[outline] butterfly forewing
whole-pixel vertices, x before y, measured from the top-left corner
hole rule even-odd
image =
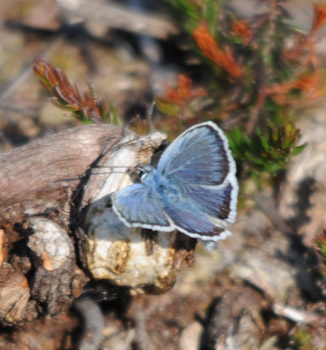
[[[133,184],[115,193],[112,198],[113,204],[113,208],[118,215],[127,226],[150,228],[155,229],[154,226],[158,229],[170,231],[173,230],[170,225],[160,205],[149,190],[142,184]]]
[[[208,122],[189,129],[178,137],[164,152],[158,164],[157,168],[160,173],[173,181],[183,183],[205,185],[218,185],[222,183],[230,172],[235,173],[235,168],[233,160],[229,150],[227,141],[221,130],[213,123]]]

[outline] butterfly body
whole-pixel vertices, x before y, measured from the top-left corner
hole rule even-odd
[[[236,213],[236,206],[238,187],[235,175],[236,170],[234,161],[229,148],[228,143],[222,131],[213,122],[206,122],[195,126],[187,130],[176,139],[163,153],[156,168],[146,167],[141,177],[140,182],[129,186],[113,194],[112,201],[114,210],[122,221],[129,227],[141,227],[161,231],[169,231],[178,230],[191,237],[198,238],[202,240],[215,242],[226,237],[229,233],[228,226],[234,222]]]

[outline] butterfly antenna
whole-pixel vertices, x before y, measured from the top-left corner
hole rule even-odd
[[[156,103],[157,102],[153,101],[150,107],[147,117],[147,125],[148,133],[151,134],[152,132],[153,119],[154,113],[155,111]]]
[[[153,118],[155,110],[156,103],[157,102],[153,101],[149,109],[147,117],[147,128],[148,134],[151,134],[153,129],[152,130],[153,122]],[[151,160],[151,155],[149,150],[148,152],[148,164],[150,164]]]
[[[91,167],[91,169],[96,168],[130,168],[130,166],[126,166],[120,165],[122,166],[105,165],[95,165]]]

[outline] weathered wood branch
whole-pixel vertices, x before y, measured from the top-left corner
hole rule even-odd
[[[63,187],[68,187],[73,190],[77,187],[80,181],[80,177],[85,175],[86,171],[91,164],[96,161],[101,154],[106,148],[110,147],[119,142],[127,130],[108,125],[90,125],[66,130],[62,132],[43,139],[37,140],[25,146],[15,149],[11,152],[0,155],[0,165],[1,171],[0,186],[1,190],[0,195],[0,209],[2,214],[6,211],[10,205],[18,204],[29,200],[33,200],[42,198],[59,200],[57,191],[61,191]]]
[[[0,255],[0,320],[7,324],[12,324],[34,318],[37,314],[37,303],[44,303],[48,312],[54,314],[65,308],[86,282],[86,277],[77,267],[73,243],[69,237],[74,201],[74,196],[84,181],[88,168],[100,158],[109,149],[123,139],[124,134],[132,134],[121,128],[105,125],[96,125],[71,129],[36,141],[0,156],[0,225],[2,232]],[[35,270],[30,278],[25,276]]]
[[[11,325],[30,320],[44,313],[55,315],[69,307],[74,298],[78,297],[89,278],[105,279],[114,284],[148,292],[165,292],[174,285],[179,269],[193,262],[194,241],[176,233],[146,234],[140,229],[127,228],[115,215],[111,207],[111,194],[132,182],[130,175],[137,165],[145,165],[165,138],[165,134],[157,133],[141,137],[126,129],[108,125],[93,125],[74,128],[31,143],[0,156],[0,323]]]

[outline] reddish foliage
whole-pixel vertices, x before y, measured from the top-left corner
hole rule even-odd
[[[168,89],[166,96],[161,99],[167,102],[179,105],[189,102],[190,99],[202,96],[205,96],[207,93],[205,89],[201,88],[193,88],[193,85],[192,80],[185,75],[183,74],[182,74],[178,76],[178,83],[177,87]]]
[[[65,74],[62,70],[43,60],[40,59],[35,62],[33,70],[43,87],[53,95],[52,102],[57,106],[71,112],[76,118],[81,119],[92,120],[98,122],[102,121],[106,114],[105,104],[97,99],[92,89],[90,87],[90,92],[86,92],[81,94],[77,86],[73,87]]]
[[[316,99],[322,96],[323,92],[322,84],[321,79],[321,75],[319,70],[317,70],[311,75],[306,75],[301,77],[294,82],[293,87],[294,89],[298,89],[302,91],[308,99]]]
[[[318,58],[315,51],[315,42],[316,40],[315,35],[320,28],[326,24],[326,5],[322,5],[314,4],[314,16],[312,28],[310,34],[301,36],[300,40],[289,50],[284,53],[285,58],[290,60],[299,62],[303,65],[307,66],[308,65],[315,67],[318,65]]]
[[[314,38],[310,35],[303,35],[299,40],[290,50],[284,51],[284,56],[287,60],[298,63],[303,66],[309,66],[316,67],[318,63],[318,59],[315,50],[315,42]]]
[[[312,33],[314,33],[319,30],[322,26],[326,25],[326,5],[324,5],[314,4],[314,17],[312,29]]]
[[[326,92],[323,89],[320,72],[319,70],[315,70],[312,74],[307,75],[307,74],[300,76],[299,78],[292,82],[281,84],[276,84],[266,88],[266,94],[271,95],[276,102],[281,105],[290,102],[287,95],[291,90],[295,89],[299,90],[303,93],[303,97],[310,100],[316,100],[322,96]]]
[[[242,68],[235,62],[234,55],[230,47],[226,46],[224,51],[219,48],[217,43],[211,36],[206,28],[201,26],[194,31],[193,36],[198,46],[206,57],[216,64],[219,67],[225,70],[234,78],[238,78],[243,75]]]
[[[240,37],[245,45],[249,45],[253,38],[253,33],[252,31],[244,21],[237,21],[231,24],[233,32],[233,34],[234,34]]]

